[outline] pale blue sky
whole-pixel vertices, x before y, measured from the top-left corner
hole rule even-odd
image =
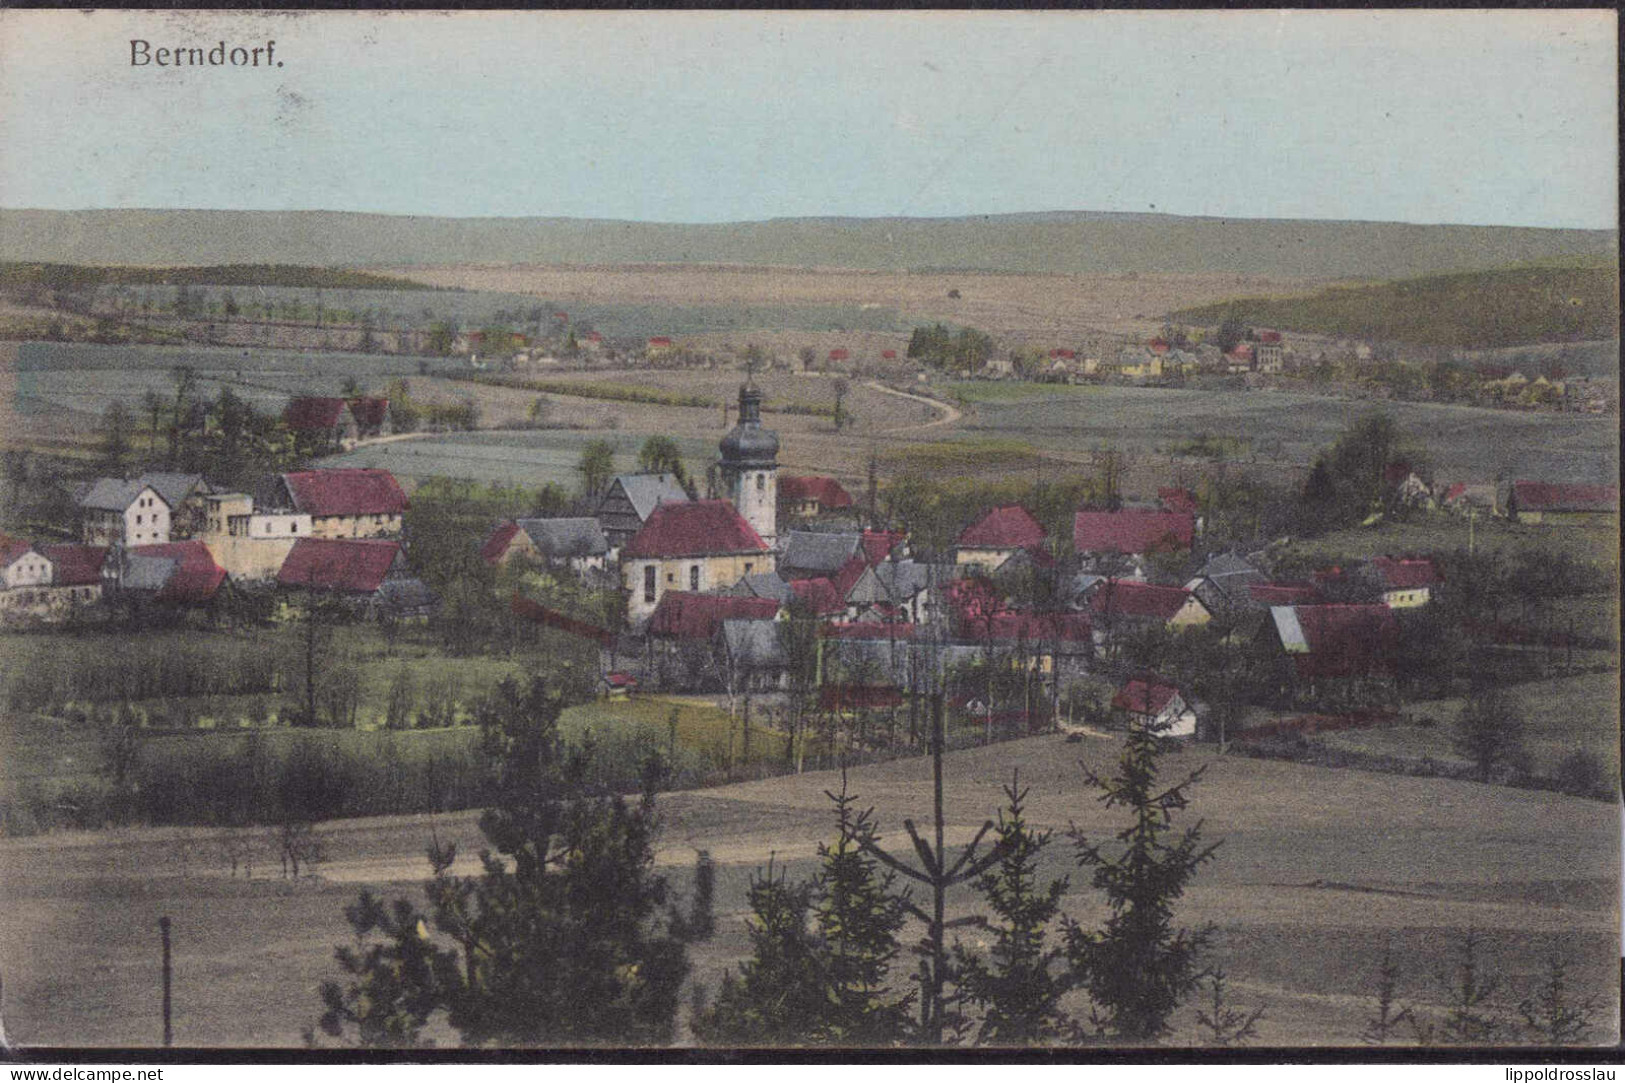
[[[0,205],[11,207],[181,207],[344,210],[457,216],[536,215],[700,222],[810,215],[922,216],[1052,210],[1145,211],[1243,217],[1332,218],[1615,228],[1617,211],[1616,36],[1614,12],[879,13],[242,14],[0,11]],[[160,45],[275,44],[279,70],[131,68],[129,39]]]

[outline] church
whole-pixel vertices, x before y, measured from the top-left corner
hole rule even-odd
[[[740,390],[738,424],[722,438],[717,471],[721,490],[708,500],[660,502],[620,553],[621,580],[628,599],[627,617],[635,627],[644,623],[668,591],[708,592],[729,589],[746,576],[776,570],[778,463],[778,434],[761,426],[761,393],[749,378]]]

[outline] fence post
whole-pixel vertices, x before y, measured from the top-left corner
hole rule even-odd
[[[171,987],[172,970],[171,963],[171,922],[169,916],[160,916],[159,921],[162,945],[162,988],[163,1046],[167,1048],[173,1045]]]

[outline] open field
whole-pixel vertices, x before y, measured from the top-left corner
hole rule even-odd
[[[1254,448],[1279,439],[1278,455],[1259,454],[1258,460],[1307,467],[1315,452],[1333,441],[1353,420],[1380,409],[1428,449],[1436,477],[1452,481],[1489,481],[1498,476],[1601,484],[1617,480],[1618,420],[1602,416],[1508,411],[1439,404],[1358,401],[1298,393],[1262,391],[1225,393],[1209,391],[1108,386],[1091,395],[1052,392],[1047,385],[1034,384],[1032,398],[979,405],[963,427],[981,434],[1027,438],[1039,450],[1062,452],[1109,444],[1135,455],[1154,455],[1200,434],[1250,443]]]
[[[1550,776],[1565,756],[1578,751],[1591,754],[1613,778],[1619,776],[1619,680],[1617,674],[1588,674],[1512,686],[1507,691],[1524,724],[1524,744],[1530,754],[1534,773]],[[1316,737],[1329,746],[1418,760],[1426,756],[1440,762],[1465,763],[1469,761],[1453,749],[1454,726],[1464,702],[1460,699],[1408,702],[1405,714],[1431,720],[1431,725],[1402,725],[1336,731]]]
[[[466,264],[454,266],[394,266],[388,273],[432,285],[550,298],[587,312],[595,305],[617,303],[661,307],[726,306],[749,314],[777,309],[857,309],[903,321],[903,339],[888,345],[904,345],[911,325],[936,321],[971,326],[1025,343],[1067,347],[1093,332],[1140,335],[1160,328],[1165,313],[1246,294],[1303,292],[1324,284],[1315,279],[1247,274],[991,274],[972,271],[905,273],[734,266],[621,266],[577,267]],[[739,323],[740,329],[780,330],[791,326],[762,321]],[[794,354],[793,342],[761,337],[762,345]]]
[[[1432,981],[1469,925],[1485,936],[1483,960],[1504,979],[1503,1008],[1527,994],[1554,949],[1572,958],[1576,993],[1598,997],[1601,1020],[1618,1018],[1618,810],[1602,802],[1460,782],[1336,771],[1271,761],[1218,757],[1197,787],[1190,812],[1223,847],[1177,906],[1182,924],[1216,923],[1215,959],[1226,967],[1235,1003],[1266,1007],[1259,1042],[1271,1045],[1353,1045],[1373,1008],[1375,969],[1385,942],[1402,962],[1401,997],[1428,1010],[1441,1003]],[[422,852],[432,837],[458,844],[460,868],[471,871],[479,840],[472,813],[337,822],[322,826],[329,857],[313,881],[265,880],[262,855],[253,881],[231,880],[208,831],[145,830],[0,841],[0,900],[8,916],[0,963],[7,979],[7,1032],[22,1045],[155,1045],[160,1033],[155,994],[156,918],[167,913],[175,922],[177,1044],[294,1046],[319,1012],[316,986],[336,973],[332,948],[351,939],[341,911],[362,887],[410,895],[427,872]],[[746,953],[744,892],[749,873],[770,856],[804,875],[831,821],[823,791],[840,783],[832,773],[810,774],[663,797],[662,864],[682,894],[698,847],[718,859],[718,935],[695,951],[695,977],[714,991],[722,970]],[[1045,736],[948,756],[949,842],[962,844],[1000,803],[999,786],[1019,767],[1034,824],[1062,829],[1071,821],[1096,837],[1121,822],[1086,791],[1075,758],[1102,767],[1116,747],[1105,739],[1072,746]],[[884,841],[899,843],[901,819],[927,810],[929,764],[917,758],[852,770],[850,788],[875,809]],[[1101,919],[1103,908],[1060,841],[1047,853],[1046,874],[1072,874],[1064,910],[1088,925]],[[1197,749],[1168,758],[1167,770],[1188,770],[1209,757]],[[1189,1007],[1170,1045],[1193,1041]],[[968,895],[952,896],[952,911],[963,912]],[[1594,1041],[1615,1040],[1607,1023]]]
[[[1619,318],[1617,264],[1600,260],[1579,265],[1518,267],[1450,275],[1431,276],[1372,285],[1342,287],[1290,299],[1251,297],[1176,312],[1178,321],[1214,326],[1233,316],[1252,324],[1344,338],[1374,339],[1450,347],[1489,348],[1606,338],[1617,333]]]

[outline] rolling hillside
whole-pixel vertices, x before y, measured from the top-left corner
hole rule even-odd
[[[1425,277],[1367,286],[1330,288],[1305,297],[1247,298],[1179,311],[1172,318],[1188,323],[1214,325],[1233,315],[1248,323],[1307,333],[1473,349],[1617,338],[1619,305],[1617,272],[1612,265],[1538,266]]]
[[[178,265],[279,263],[330,266],[491,263],[576,264],[664,263],[1077,274],[1123,273],[1174,274],[1228,273],[1297,278],[1391,278],[1494,267],[1574,256],[1617,258],[1615,232],[1391,223],[1227,219],[1081,212],[918,219],[805,218],[708,225],[691,225],[546,218],[458,219],[319,212],[168,210],[0,210],[0,256],[8,260],[92,264]]]

